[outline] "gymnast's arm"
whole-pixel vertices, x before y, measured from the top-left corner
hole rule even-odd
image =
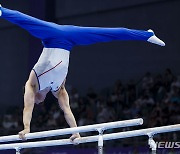
[[[25,134],[30,133],[30,125],[32,117],[33,110],[35,102],[36,95],[35,90],[35,86],[32,86],[30,81],[29,80],[28,78],[28,82],[27,80],[25,87],[24,100],[24,104],[23,117],[24,131],[23,129],[20,133],[19,131],[19,137],[24,140],[25,138]],[[30,74],[30,79],[31,81],[32,80],[32,76]]]

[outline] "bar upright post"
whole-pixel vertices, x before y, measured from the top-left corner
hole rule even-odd
[[[98,143],[98,154],[103,154],[103,135],[104,129],[102,128],[98,128],[97,131],[99,132]]]

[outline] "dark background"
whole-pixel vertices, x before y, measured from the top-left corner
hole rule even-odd
[[[90,46],[76,47],[72,50],[71,54],[69,72],[67,79],[67,84],[77,88],[82,93],[89,87],[93,87],[97,90],[104,88],[113,84],[115,80],[120,79],[124,82],[134,79],[138,81],[148,70],[153,73],[162,72],[167,68],[171,68],[173,72],[177,75],[180,73],[179,65],[180,49],[179,39],[180,31],[180,23],[179,19],[180,9],[180,0],[111,0],[76,0],[78,1],[70,0],[35,0],[27,1],[17,0],[9,1],[1,0],[0,2],[3,6],[11,9],[15,9],[42,19],[56,22],[60,24],[68,24],[86,26],[119,27],[123,27],[148,30],[149,28],[153,29],[157,36],[166,42],[166,46],[162,47],[152,44],[134,41],[122,42],[117,42],[102,44],[98,44]],[[0,90],[1,98],[0,96],[1,111],[8,105],[14,105],[23,104],[23,87],[31,69],[37,60],[42,50],[42,46],[40,40],[34,38],[22,29],[12,24],[1,19],[0,22],[0,45],[1,61]]]

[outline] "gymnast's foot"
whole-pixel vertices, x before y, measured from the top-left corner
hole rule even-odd
[[[147,40],[148,42],[156,44],[161,46],[165,46],[165,43],[157,37],[155,36],[154,32],[150,29],[149,28],[148,32],[152,32],[153,34],[153,36],[152,36]]]
[[[1,7],[1,3],[0,6],[0,17],[2,14]]]

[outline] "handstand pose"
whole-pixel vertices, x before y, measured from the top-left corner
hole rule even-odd
[[[88,45],[101,42],[107,42],[115,40],[136,40],[147,41],[158,45],[165,46],[165,43],[156,37],[153,31],[151,30],[146,31],[123,28],[108,28],[88,27],[84,27],[68,25],[60,25],[53,23],[40,20],[17,11],[11,10],[0,6],[0,16],[5,19],[21,27],[26,30],[32,35],[42,40],[42,43],[44,47],[40,57],[38,61],[33,68],[25,85],[24,104],[23,117],[24,129],[19,134],[20,139],[24,139],[26,134],[30,132],[30,125],[34,104],[42,102],[45,98],[47,94],[50,90],[58,100],[59,105],[63,111],[66,120],[70,127],[77,127],[75,119],[70,108],[69,101],[69,97],[67,92],[65,88],[65,79],[68,71],[69,59],[70,52],[73,47],[79,45]],[[70,139],[73,140],[78,137],[80,137],[79,133],[77,133],[72,135]]]

